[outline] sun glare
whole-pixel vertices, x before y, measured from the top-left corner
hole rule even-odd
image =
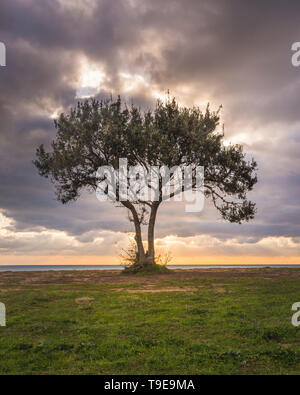
[[[76,98],[86,98],[94,96],[100,92],[101,86],[105,79],[105,73],[98,64],[89,62],[87,59],[82,59],[80,62],[80,67],[79,76],[77,84],[76,94]]]

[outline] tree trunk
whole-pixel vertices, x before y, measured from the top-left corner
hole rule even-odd
[[[133,214],[135,229],[136,233],[135,238],[135,240],[137,244],[138,252],[138,256],[137,258],[138,264],[143,266],[146,258],[145,252],[142,240],[141,226],[140,225],[137,214]]]
[[[142,240],[142,235],[140,223],[138,215],[134,206],[134,205],[127,201],[121,203],[132,212],[133,220],[135,227],[135,240],[137,245],[138,253],[137,260],[137,264],[142,266],[145,264],[146,256]]]
[[[130,210],[132,214],[135,227],[135,233],[136,231],[135,240],[137,245],[138,253],[136,265],[143,266],[150,264],[155,264],[155,257],[154,236],[154,230],[157,212],[160,202],[154,202],[152,206],[149,220],[148,231],[148,250],[146,254],[145,252],[142,240],[142,235],[140,221],[136,210],[134,206],[129,202],[122,202],[122,204]]]
[[[147,259],[147,263],[152,264],[156,263],[155,262],[155,256],[154,237],[154,230],[156,218],[157,211],[159,206],[159,202],[156,202],[152,204],[150,216],[148,230],[148,246]]]

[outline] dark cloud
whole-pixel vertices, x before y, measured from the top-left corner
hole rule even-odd
[[[244,144],[247,151],[259,160],[259,183],[251,196],[258,204],[258,215],[254,222],[242,226],[225,224],[209,206],[200,215],[188,215],[171,204],[162,208],[157,231],[160,238],[169,234],[188,236],[208,234],[221,240],[239,237],[240,242],[254,243],[269,236],[300,237],[299,199],[300,171],[299,165],[300,129],[298,105],[300,98],[300,70],[291,66],[291,43],[300,40],[299,16],[300,5],[298,1],[256,1],[180,0],[113,0],[90,0],[74,2],[66,0],[6,0],[0,9],[0,39],[7,45],[7,67],[0,69],[0,209],[6,217],[13,219],[15,232],[51,230],[65,231],[84,244],[94,240],[97,231],[130,231],[125,211],[98,202],[94,196],[86,194],[74,205],[64,206],[55,201],[53,186],[38,176],[31,162],[36,148],[41,143],[48,145],[56,134],[50,115],[67,109],[76,102],[80,64],[82,59],[97,65],[105,75],[105,82],[93,88],[99,97],[120,93],[147,109],[154,104],[154,90],[162,93],[169,89],[188,105],[210,102],[215,106],[223,103],[227,137]],[[135,87],[126,90],[122,73],[128,74],[134,83],[137,75],[143,77]],[[6,249],[13,250],[13,242],[6,242]],[[17,248],[22,251],[24,240]]]

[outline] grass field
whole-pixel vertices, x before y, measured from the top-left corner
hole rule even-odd
[[[255,269],[213,270],[180,271],[169,274],[139,277],[123,276],[116,272],[85,271],[77,272],[0,272],[0,302],[6,303],[7,315],[7,327],[0,327],[0,374],[7,374],[276,374],[300,374],[300,328],[291,326],[292,303],[300,301],[300,271],[296,269]]]

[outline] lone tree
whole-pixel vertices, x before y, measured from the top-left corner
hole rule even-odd
[[[158,101],[154,111],[142,112],[136,105],[126,106],[119,97],[116,101],[112,99],[105,101],[88,100],[80,103],[67,114],[62,114],[55,122],[57,133],[56,139],[52,142],[52,152],[46,152],[43,144],[38,148],[36,154],[37,158],[34,162],[41,176],[50,177],[56,187],[57,199],[64,204],[77,199],[84,188],[95,192],[102,179],[97,171],[101,166],[110,166],[117,171],[119,167],[119,158],[126,158],[129,166],[138,166],[148,172],[151,166],[166,166],[170,169],[182,169],[187,166],[204,166],[204,184],[202,190],[205,197],[210,199],[223,218],[229,222],[240,223],[254,218],[255,204],[247,199],[246,193],[251,190],[257,181],[256,173],[257,163],[252,159],[248,161],[241,145],[223,145],[223,132],[216,131],[220,120],[219,111],[213,112],[208,105],[204,114],[198,107],[188,108],[179,106],[175,99],[164,102]],[[159,174],[158,194],[156,200],[129,199],[118,203],[129,210],[129,217],[135,227],[136,254],[135,265],[139,267],[155,263],[154,230],[158,208],[165,199],[163,195],[166,180]],[[142,225],[148,225],[148,242],[146,251],[142,238]],[[197,187],[193,176],[191,187],[194,191]],[[173,189],[171,197],[182,191]],[[170,184],[176,173],[171,171]],[[152,188],[150,182],[147,187]],[[104,193],[109,193],[107,188]]]

